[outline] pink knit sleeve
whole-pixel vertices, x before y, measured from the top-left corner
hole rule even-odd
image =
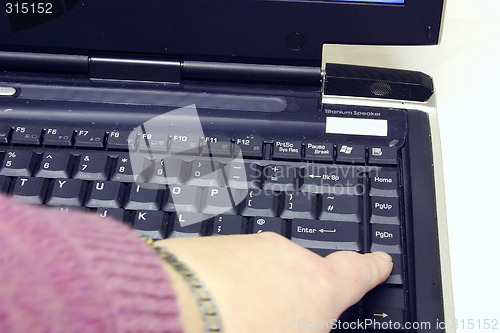
[[[162,266],[161,261],[150,248],[139,240],[132,231],[122,224],[87,214],[77,213],[62,214],[51,209],[22,205],[0,195],[0,332],[122,332],[175,333],[182,332],[176,298],[170,282]]]

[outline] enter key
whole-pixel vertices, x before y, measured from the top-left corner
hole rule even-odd
[[[293,219],[291,222],[291,240],[300,245],[307,248],[314,249],[344,250],[361,251],[361,243],[359,227],[358,223],[328,221],[301,219]]]

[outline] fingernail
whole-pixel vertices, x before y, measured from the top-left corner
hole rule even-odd
[[[385,252],[377,251],[378,252],[373,252],[372,255],[374,255],[388,262],[392,262],[393,261],[391,256]]]

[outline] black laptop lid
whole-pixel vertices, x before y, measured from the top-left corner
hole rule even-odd
[[[0,51],[21,51],[78,54],[139,54],[188,60],[204,60],[240,62],[320,65],[322,45],[326,43],[389,45],[432,45],[438,42],[444,0],[377,0],[363,1],[351,0],[335,1],[305,0],[300,1],[278,0],[67,0],[28,1],[3,0],[4,9],[0,13]]]

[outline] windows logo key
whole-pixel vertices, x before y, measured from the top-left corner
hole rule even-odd
[[[346,154],[346,155],[350,155],[352,152],[353,148],[354,147],[350,146],[343,145],[340,150],[340,152]]]

